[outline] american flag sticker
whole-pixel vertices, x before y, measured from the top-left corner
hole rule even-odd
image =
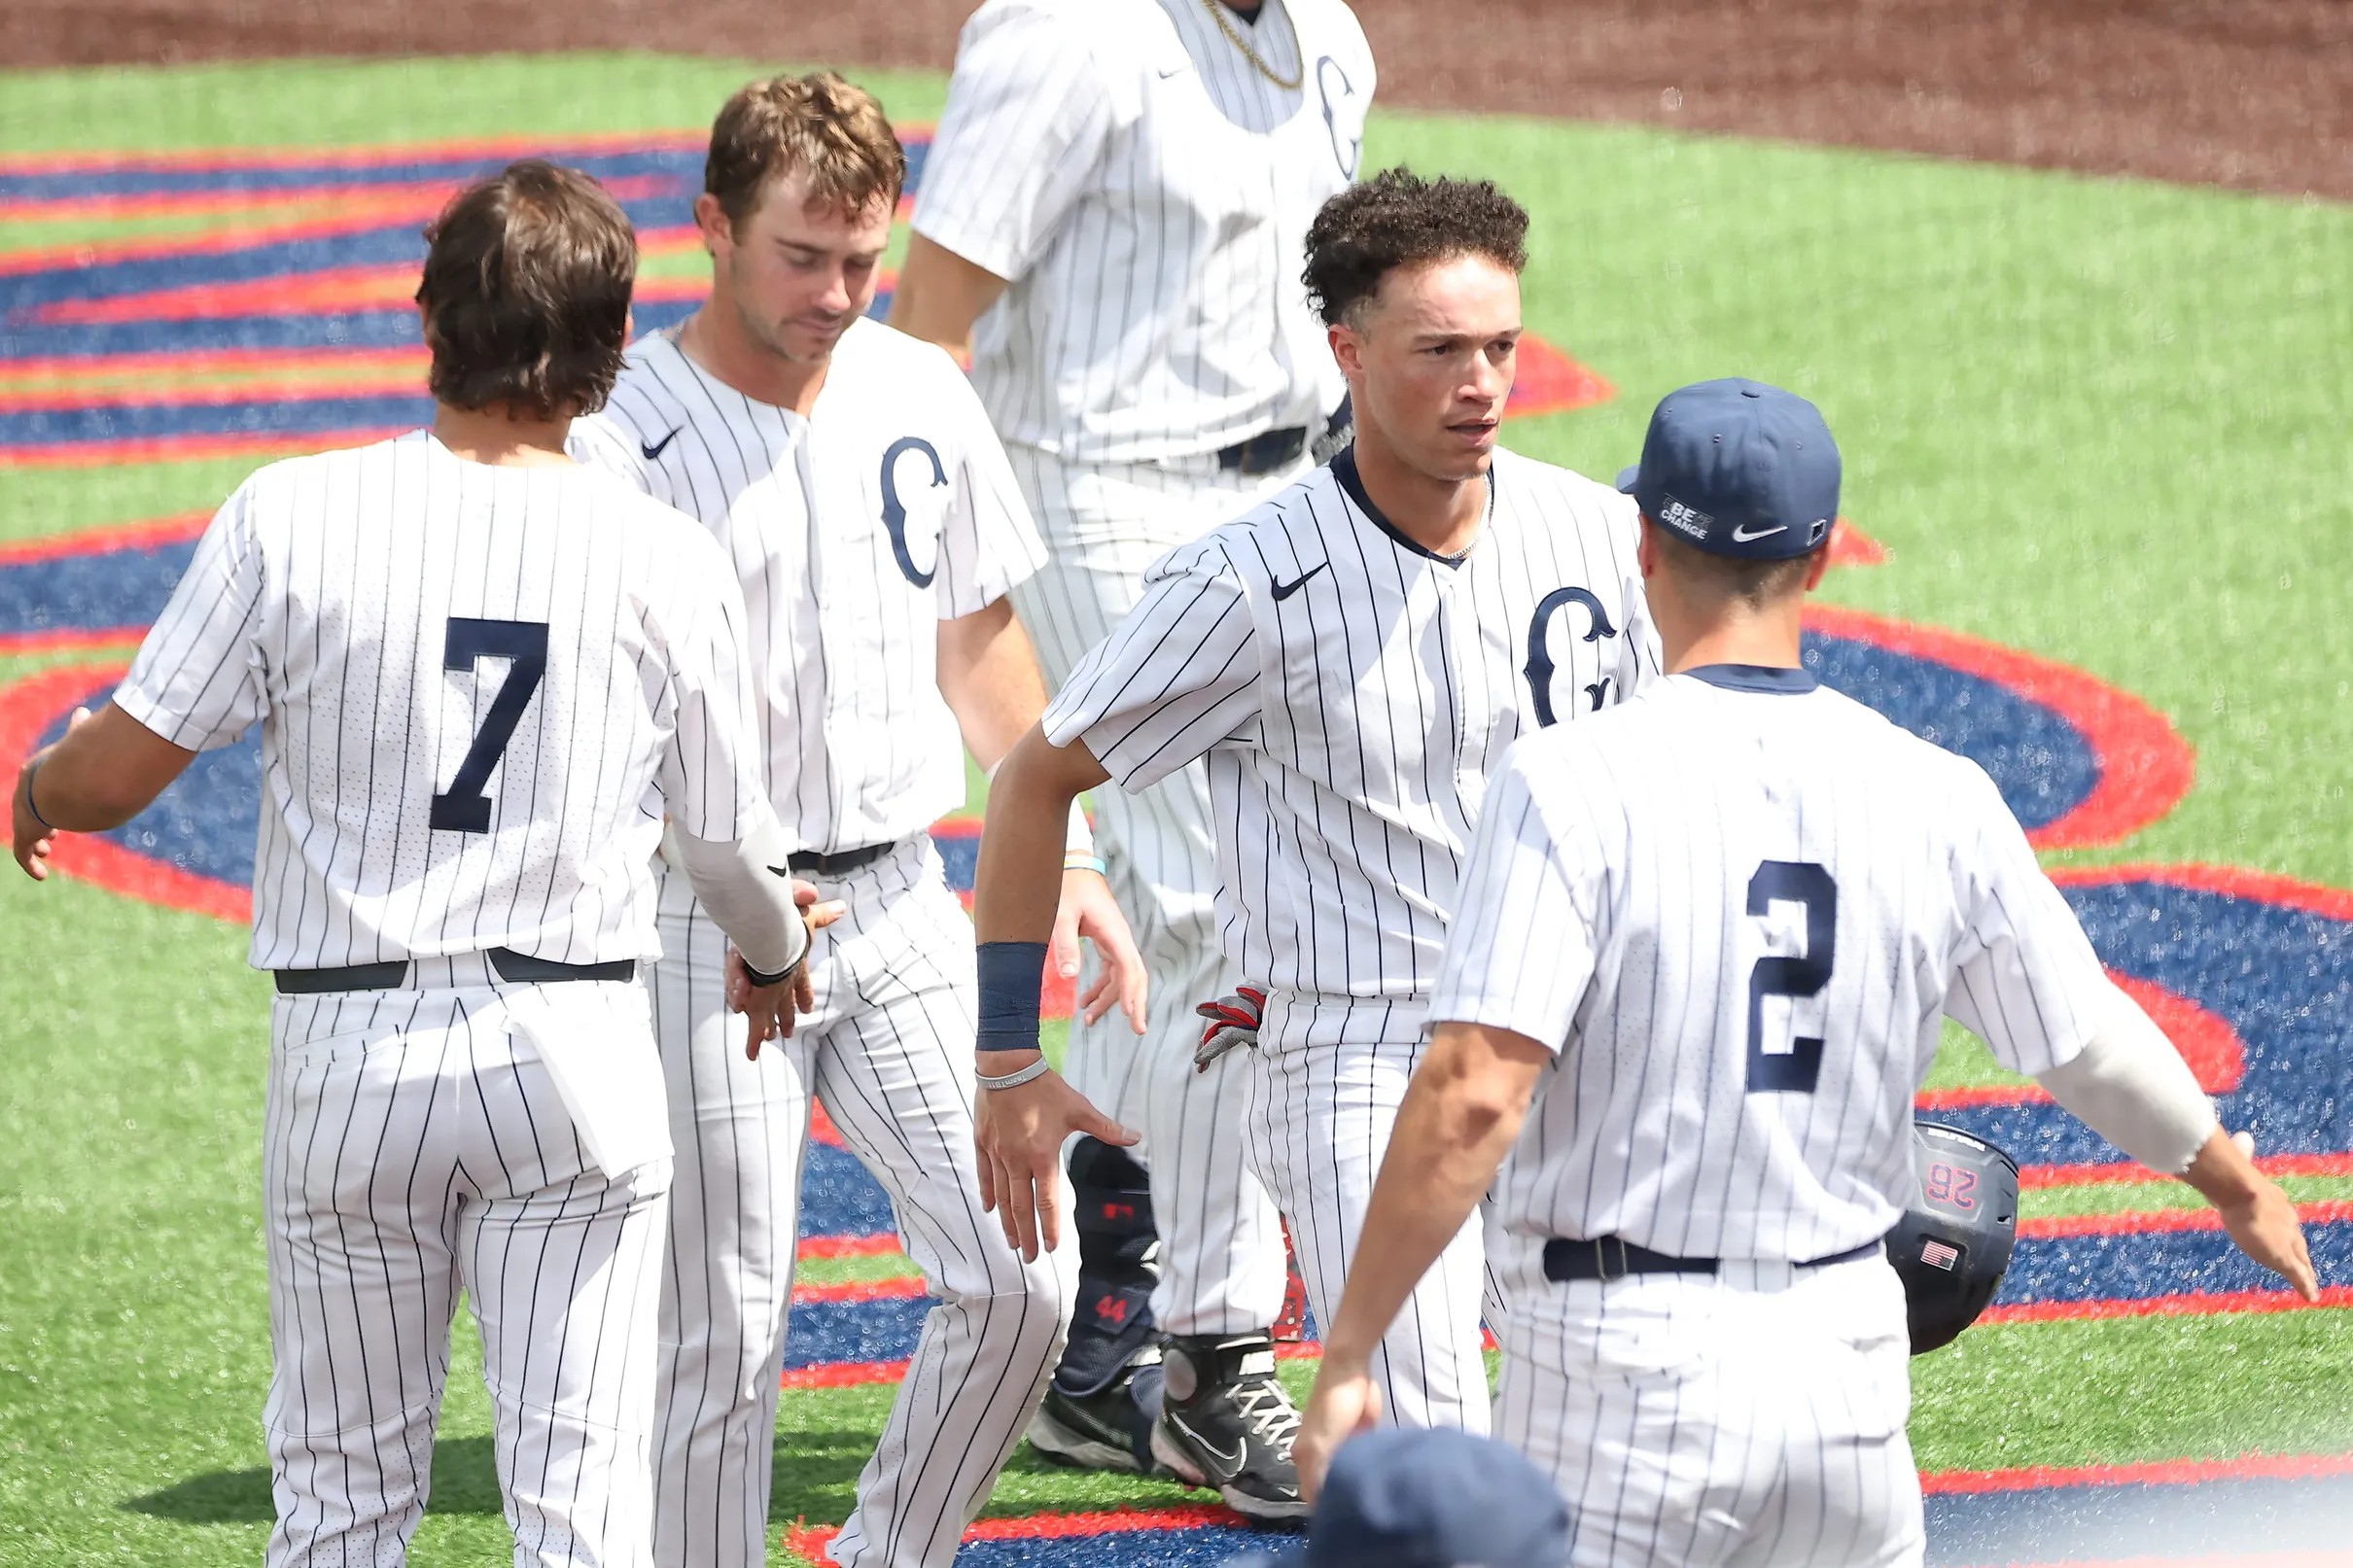
[[[1925,1239],[1921,1247],[1920,1260],[1923,1264],[1949,1272],[1955,1268],[1961,1256],[1960,1249],[1947,1243],[1932,1239]]]

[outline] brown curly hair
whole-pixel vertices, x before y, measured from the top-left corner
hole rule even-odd
[[[1325,202],[1308,230],[1303,280],[1324,324],[1338,325],[1377,293],[1382,279],[1394,268],[1471,255],[1485,257],[1517,273],[1525,267],[1528,214],[1492,182],[1440,177],[1429,181],[1397,166],[1344,191]]]
[[[635,233],[626,216],[602,186],[583,172],[525,158],[459,192],[425,231],[430,246],[416,296],[432,357],[428,387],[438,401],[471,411],[503,404],[514,413],[544,420],[592,412],[603,405],[619,370],[626,340],[637,256]]]

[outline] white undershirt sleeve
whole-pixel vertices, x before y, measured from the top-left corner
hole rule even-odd
[[[2111,985],[2109,1002],[2094,1032],[2072,1059],[2038,1075],[2037,1080],[2060,1105],[2129,1156],[2160,1174],[2181,1175],[2220,1125],[2214,1107],[2170,1041],[2128,995]]]
[[[790,846],[770,808],[763,801],[752,829],[740,841],[720,842],[696,838],[672,824],[663,839],[663,857],[687,877],[697,897],[752,967],[765,974],[780,974],[797,965],[808,947],[808,929],[793,901],[793,883],[789,870]]]

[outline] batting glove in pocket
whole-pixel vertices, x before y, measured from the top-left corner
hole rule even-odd
[[[1241,986],[1236,993],[1196,1006],[1195,1013],[1207,1021],[1194,1058],[1197,1071],[1206,1071],[1218,1057],[1238,1046],[1255,1047],[1266,997],[1262,990]]]

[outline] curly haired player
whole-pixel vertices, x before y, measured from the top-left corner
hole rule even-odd
[[[1342,0],[989,0],[964,26],[945,110],[929,152],[891,320],[912,332],[971,353],[973,378],[1052,551],[1045,568],[1014,591],[1049,679],[1059,681],[1136,605],[1150,563],[1288,484],[1314,464],[1311,447],[1338,436],[1343,391],[1295,271],[1301,239],[1317,207],[1356,176],[1375,63],[1354,16]],[[1079,1235],[1080,1292],[1068,1351],[1030,1433],[1034,1445],[1064,1462],[1129,1471],[1148,1466],[1162,1331],[1201,1377],[1267,1337],[1285,1297],[1284,1248],[1273,1205],[1240,1155],[1243,1078],[1232,1063],[1201,1075],[1191,1066],[1192,1002],[1231,988],[1211,920],[1214,868],[1206,780],[1191,766],[1138,793],[1097,800],[1103,856],[1151,966],[1150,1025],[1141,1041],[1113,1024],[1073,1023],[1067,1064],[1083,1089],[1142,1135],[1135,1150],[1084,1136],[1067,1154]],[[1260,1454],[1280,1510],[1292,1490],[1286,1452]],[[1238,1417],[1207,1411],[1222,1394],[1205,1385],[1194,1417],[1223,1428]],[[1282,1403],[1280,1387],[1255,1379],[1231,1394]]]
[[[1247,1155],[1289,1223],[1312,1302],[1323,1322],[1336,1307],[1390,1124],[1422,1050],[1422,1023],[1488,772],[1514,738],[1548,723],[1573,723],[1628,695],[1658,671],[1635,558],[1633,506],[1607,486],[1500,449],[1497,432],[1519,343],[1527,214],[1493,185],[1389,171],[1328,201],[1308,232],[1306,275],[1355,409],[1356,440],[1322,469],[1159,563],[1137,609],[1085,659],[1000,771],[990,803],[976,894],[988,1071],[1009,1071],[1033,1053],[1038,955],[1053,915],[1055,824],[1074,794],[1109,780],[1135,790],[1205,757],[1216,837],[1218,927],[1226,956],[1266,1000],[1249,1063]],[[1485,1429],[1489,1400],[1480,1338],[1483,1259],[1477,1225],[1464,1225],[1424,1275],[1371,1364],[1398,1422]],[[1066,1130],[1091,1114],[1082,1096],[1050,1073],[981,1121],[988,1167],[1008,1237],[1050,1244],[1060,1222],[1050,1205],[1052,1155]],[[1154,1445],[1174,1470],[1234,1490],[1249,1481],[1202,1465],[1173,1442]],[[1173,1361],[1163,1425],[1186,1429],[1191,1415]],[[1237,1434],[1201,1434],[1247,1466],[1253,1454]],[[1273,1359],[1260,1348],[1248,1370],[1271,1379]]]

